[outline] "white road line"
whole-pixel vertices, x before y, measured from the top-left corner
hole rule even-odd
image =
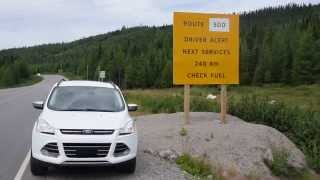
[[[27,166],[28,165],[31,154],[31,150],[29,150],[23,162],[20,167],[20,168],[15,177],[14,180],[21,180],[22,177]]]

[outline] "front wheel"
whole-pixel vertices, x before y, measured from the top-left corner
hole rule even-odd
[[[120,166],[118,167],[121,172],[127,173],[131,174],[135,172],[136,166],[136,158],[132,159],[128,161],[124,162],[118,165]]]
[[[32,156],[31,154],[30,163],[30,169],[32,174],[36,176],[46,175],[45,174],[47,173],[48,169],[48,167],[46,166],[40,161],[32,157]]]

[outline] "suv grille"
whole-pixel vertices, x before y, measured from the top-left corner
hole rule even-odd
[[[110,135],[114,133],[114,130],[102,129],[60,129],[60,132],[63,134],[81,135]]]
[[[106,157],[108,154],[111,144],[112,143],[63,143],[64,150],[67,157],[74,158],[91,158]]]
[[[129,149],[128,146],[123,143],[117,143],[114,151],[114,156],[118,157],[119,156],[125,155],[129,153]]]

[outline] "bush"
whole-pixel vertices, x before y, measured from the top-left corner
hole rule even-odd
[[[202,178],[206,178],[210,175],[212,175],[213,177],[217,176],[215,175],[217,174],[212,171],[213,169],[209,163],[205,162],[205,160],[193,157],[192,157],[188,154],[183,154],[177,158],[176,162],[180,167],[180,168],[184,170],[190,174],[196,177]]]
[[[288,176],[290,171],[288,165],[288,153],[278,151],[280,152],[273,152],[273,158],[274,158],[269,167],[272,173],[273,174],[277,176]]]
[[[269,167],[273,175],[277,176],[281,176],[285,177],[292,176],[292,172],[294,172],[296,171],[292,171],[290,167],[289,168],[288,159],[289,154],[287,152],[281,151],[273,151],[273,161],[268,163],[266,163]]]
[[[265,162],[266,164],[270,169],[273,175],[280,177],[284,177],[286,179],[292,179],[301,180],[305,179],[308,180],[319,179],[316,174],[312,173],[313,172],[307,169],[298,169],[290,166],[289,162],[288,164],[288,159],[289,155],[288,152],[284,151],[275,150],[272,152],[273,156],[273,161],[271,162]]]
[[[320,127],[320,118],[319,112],[310,111],[301,109],[296,107],[290,107],[282,103],[270,103],[270,99],[266,97],[261,97],[253,95],[249,96],[244,96],[238,101],[232,101],[229,105],[229,110],[230,114],[237,116],[242,119],[248,121],[267,125],[277,129],[286,135],[290,139],[303,151],[307,158],[309,165],[313,168],[318,171],[320,170],[320,135],[319,131]]]

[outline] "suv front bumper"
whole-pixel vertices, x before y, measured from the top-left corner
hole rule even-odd
[[[55,165],[68,166],[74,166],[83,165],[87,166],[94,165],[92,166],[103,165],[108,165],[117,164],[128,161],[136,157],[137,151],[137,133],[127,135],[123,135],[119,136],[117,130],[111,135],[68,135],[62,134],[57,131],[55,135],[45,134],[37,132],[34,127],[32,138],[32,157],[42,162]],[[111,143],[108,153],[105,157],[97,157],[75,158],[67,157],[62,143]],[[53,157],[46,155],[41,152],[41,150],[47,143],[57,143],[59,154],[57,157]],[[114,154],[115,148],[117,143],[124,143],[129,149],[129,153],[122,156],[115,156]]]

